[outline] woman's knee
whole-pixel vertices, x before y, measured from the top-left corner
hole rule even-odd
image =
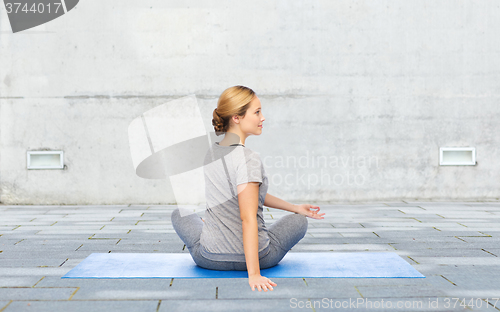
[[[176,208],[176,209],[172,211],[170,218],[172,226],[173,226],[177,233],[177,231],[176,227],[178,226],[181,217],[180,213],[179,208]]]
[[[179,208],[177,208],[173,210],[171,214],[171,220],[172,220],[180,215]]]
[[[299,214],[295,213],[290,216],[294,219],[294,227],[295,225],[297,229],[303,232],[303,237],[306,234],[308,226],[308,221],[306,216]]]
[[[184,210],[181,211],[178,207],[172,211],[171,216],[170,218],[173,225],[177,223],[184,222],[192,222],[192,220],[198,221],[202,222],[200,218],[198,217],[196,213]],[[197,217],[195,219],[194,215],[195,216]]]
[[[302,229],[303,233],[303,237],[304,237],[307,231],[308,227],[308,221],[306,216],[301,215],[301,218],[299,218],[300,222],[300,228]]]

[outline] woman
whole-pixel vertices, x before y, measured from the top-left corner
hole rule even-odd
[[[188,249],[196,264],[204,268],[218,270],[247,270],[251,290],[271,290],[278,285],[260,274],[260,269],[268,268],[276,265],[295,244],[305,236],[308,224],[306,217],[317,219],[324,219],[323,214],[319,214],[320,207],[308,204],[294,205],[267,193],[268,179],[259,155],[245,146],[245,140],[249,135],[261,135],[264,118],[260,101],[252,89],[242,86],[235,86],[225,90],[219,98],[217,107],[214,111],[212,123],[217,135],[225,133],[224,139],[213,144],[206,155],[204,169],[207,206],[204,221],[196,214],[181,216],[178,208],[173,211],[171,217],[173,227]],[[294,212],[278,220],[267,228],[263,216],[263,206]]]

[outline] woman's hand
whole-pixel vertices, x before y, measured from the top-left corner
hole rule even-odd
[[[277,284],[273,282],[269,279],[259,274],[257,275],[250,275],[249,278],[249,283],[252,290],[253,291],[257,288],[259,292],[260,292],[263,288],[266,293],[268,289],[273,290],[273,286],[277,286]]]
[[[323,215],[325,215],[325,213],[318,214],[320,208],[321,207],[308,204],[301,204],[299,205],[294,205],[298,207],[297,208],[296,213],[315,219],[324,219]],[[312,209],[316,209],[316,211],[310,210]]]

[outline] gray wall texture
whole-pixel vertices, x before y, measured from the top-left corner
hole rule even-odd
[[[500,1],[449,0],[279,1],[257,1],[85,0],[61,18],[22,32],[12,34],[4,6],[0,6],[0,203],[11,204],[170,204],[175,201],[169,180],[146,180],[136,175],[131,161],[127,130],[132,120],[146,111],[170,100],[190,94],[197,95],[207,131],[213,131],[211,119],[219,94],[228,87],[240,84],[253,88],[260,97],[265,121],[262,135],[248,137],[246,145],[259,153],[264,161],[270,184],[269,193],[292,202],[356,202],[398,200],[491,200],[500,197],[500,122]],[[26,151],[44,149],[65,151],[65,170],[27,170]],[[477,162],[476,166],[439,166],[439,147],[476,147]]]

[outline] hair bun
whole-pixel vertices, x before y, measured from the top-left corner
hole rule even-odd
[[[213,125],[215,130],[218,131],[222,131],[223,129],[223,123],[217,120],[213,119],[212,120],[212,125]]]

